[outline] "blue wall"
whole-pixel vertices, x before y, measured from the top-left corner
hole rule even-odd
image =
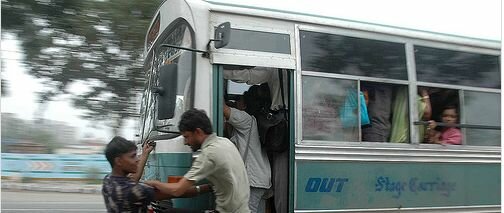
[[[19,177],[46,178],[84,179],[83,178],[88,178],[89,170],[93,168],[99,171],[99,178],[101,178],[111,171],[110,166],[104,155],[87,155],[65,154],[25,154],[3,153],[1,155],[1,177],[8,177],[15,176]]]

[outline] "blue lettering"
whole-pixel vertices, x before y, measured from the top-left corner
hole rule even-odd
[[[440,182],[440,184],[438,184],[437,190],[441,192],[441,195],[448,197],[449,197],[451,192],[456,190],[455,189],[456,183],[450,182],[446,182],[442,181],[444,182]]]
[[[418,178],[411,178],[409,182],[409,188],[411,192],[415,192],[415,194],[417,190],[416,189],[416,183]]]
[[[383,177],[381,176],[376,178],[375,191],[396,192],[391,196],[394,198],[399,198],[403,193],[408,191],[416,194],[424,192],[437,192],[441,195],[449,197],[452,192],[456,190],[456,183],[452,182],[448,182],[444,181],[439,178],[432,180],[425,181],[415,177],[410,178],[409,181],[401,182],[403,181],[396,181],[388,177]]]
[[[334,184],[335,180],[335,178],[330,178],[329,184],[328,182],[329,178],[323,178],[321,185],[319,189],[320,192],[330,192]]]
[[[348,182],[348,178],[338,178],[337,177],[336,182],[338,182],[337,187],[336,185],[336,190],[334,191],[338,192],[341,192],[343,187],[344,183]]]
[[[429,186],[429,191],[433,191],[435,187],[437,184],[437,182],[427,182],[427,183]]]
[[[306,184],[305,188],[305,192],[331,192],[334,188],[334,192],[341,192],[343,189],[344,184],[350,180],[347,178],[315,178],[311,177],[313,178],[309,178]]]
[[[305,189],[306,192],[317,192],[317,191],[319,188],[321,182],[321,178],[309,178],[306,186]]]
[[[377,183],[375,185],[375,191],[382,191],[384,189],[385,185],[385,178],[380,176],[380,177],[377,178]]]
[[[381,176],[377,178],[377,181],[375,185],[375,191],[378,191],[397,192],[397,194],[395,195],[391,195],[393,196],[391,197],[398,198],[401,196],[402,190],[403,192],[406,188],[406,182],[403,182],[399,181],[395,182],[391,181],[389,177],[383,177]]]
[[[419,187],[419,191],[427,191],[427,187],[425,183],[426,182],[420,182]]]

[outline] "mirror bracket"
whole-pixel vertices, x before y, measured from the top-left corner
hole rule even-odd
[[[212,39],[208,42],[214,41],[214,45],[216,49],[222,48],[228,45],[230,40],[231,31],[230,22],[225,22],[217,26],[214,33],[214,39]]]
[[[214,39],[210,39],[208,43],[207,44],[207,51],[190,48],[183,47],[169,44],[161,44],[160,47],[167,47],[179,49],[186,50],[194,52],[202,53],[202,57],[209,58],[210,58],[210,43],[213,42],[216,49],[218,49],[227,46],[229,42],[231,33],[230,30],[230,22],[225,22],[221,24],[215,29],[215,32]]]

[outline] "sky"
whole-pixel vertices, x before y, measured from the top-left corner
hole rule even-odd
[[[253,6],[300,12],[365,22],[382,24],[407,28],[494,40],[501,41],[502,17],[502,6],[500,0],[424,0],[420,1],[412,0],[354,0],[348,1],[320,0],[211,0],[236,4],[245,4]],[[22,65],[23,56],[20,49],[19,43],[13,35],[8,35],[1,40],[1,56],[4,62],[1,73],[2,77],[8,81],[8,87],[9,95],[1,98],[1,112],[13,113],[22,119],[33,120],[39,106],[36,102],[36,91],[40,90],[45,87],[36,79],[28,75],[26,70]],[[112,137],[110,129],[102,124],[94,124],[79,117],[81,112],[73,107],[69,101],[69,95],[61,95],[49,103],[43,117],[48,119],[66,122],[77,129],[79,138],[89,134],[107,140]],[[129,119],[120,134],[129,139],[135,139],[137,122]],[[80,82],[72,85],[71,91],[76,92],[86,89],[85,83]]]
[[[501,16],[502,6],[500,0],[390,0],[290,0],[210,0],[208,1],[222,2],[236,4],[244,4],[252,6],[305,13],[380,24],[437,32],[494,40],[501,40],[501,29],[502,23]]]

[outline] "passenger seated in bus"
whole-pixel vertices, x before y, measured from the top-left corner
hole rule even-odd
[[[254,84],[249,90],[244,93],[236,103],[236,107],[230,107],[226,104],[224,104],[224,116],[227,123],[232,127],[230,140],[236,145],[242,157],[246,167],[250,186],[250,190],[249,207],[252,213],[260,212],[261,213],[265,212],[266,202],[265,195],[271,186],[271,170],[270,165],[266,151],[261,146],[259,139],[259,135],[256,118],[253,115],[247,106],[252,106],[257,98],[252,96],[253,93],[249,92],[259,86]]]
[[[267,83],[269,87],[272,101],[270,108],[271,111],[288,110],[289,106],[288,101],[288,97],[289,91],[288,86],[287,71],[282,71],[283,81],[283,98],[282,98],[279,75],[277,69],[271,68],[260,67],[226,66],[224,66],[224,79],[226,79],[241,83],[245,83],[252,85]],[[274,193],[275,213],[288,213],[288,208],[289,188],[288,184],[289,174],[289,150],[277,153],[272,153],[269,157],[272,169],[272,176]]]
[[[389,139],[391,127],[391,117],[392,95],[393,90],[392,86],[376,83],[371,83],[367,82],[362,84],[361,91],[362,89],[363,93],[367,93],[368,99],[368,114],[371,122],[369,126],[362,128],[362,141],[375,142],[387,142]]]
[[[402,87],[397,89],[393,104],[392,126],[391,133],[390,142],[400,143],[404,143],[409,142],[409,127],[408,100],[408,87]],[[427,121],[431,119],[431,107],[429,93],[427,88],[419,88],[419,94],[417,100],[418,113],[418,117],[420,120]],[[420,142],[424,142],[425,129],[426,127],[422,125],[418,126],[418,130]]]
[[[462,134],[460,130],[455,127],[449,125],[457,124],[458,116],[457,110],[455,106],[448,106],[443,109],[442,118],[442,122],[448,126],[441,127],[439,131],[436,130],[437,124],[434,120],[430,120],[427,130],[428,130],[431,143],[441,144],[445,144],[460,145],[462,140]]]

